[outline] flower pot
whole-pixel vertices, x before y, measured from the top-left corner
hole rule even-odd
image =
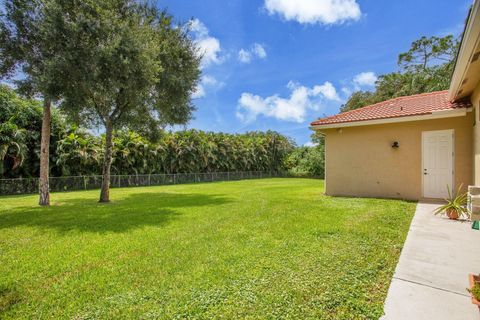
[[[448,209],[447,208],[446,213],[449,219],[456,220],[459,218],[459,215],[457,210],[453,209]]]
[[[472,289],[475,284],[476,283],[480,282],[480,275],[476,275],[470,274],[469,275],[470,290]],[[472,304],[477,305],[480,309],[480,301],[479,301],[472,295],[471,294]]]

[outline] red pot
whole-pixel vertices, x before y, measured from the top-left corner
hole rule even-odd
[[[446,213],[449,219],[456,220],[459,218],[459,215],[457,210],[453,209],[448,209],[447,208]]]

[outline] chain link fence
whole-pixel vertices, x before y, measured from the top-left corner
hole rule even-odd
[[[223,181],[228,181],[250,179],[256,179],[278,177],[291,177],[290,173],[280,172],[272,172],[251,171],[247,172],[228,172],[194,173],[160,174],[136,175],[112,175],[110,182],[112,188],[167,185]],[[101,188],[102,178],[101,174],[94,176],[80,176],[50,177],[49,181],[50,185],[50,191],[54,192],[99,189]],[[38,193],[38,178],[21,178],[17,179],[0,179],[0,195],[29,194]]]

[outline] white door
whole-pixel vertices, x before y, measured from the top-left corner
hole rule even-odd
[[[448,196],[447,185],[452,189],[454,170],[453,172],[454,155],[453,151],[454,137],[454,130],[443,130],[441,131],[426,131],[422,133],[423,166],[422,170],[423,184],[423,197],[428,198],[445,198]]]

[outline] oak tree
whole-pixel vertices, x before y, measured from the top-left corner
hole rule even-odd
[[[62,88],[63,100],[61,107],[76,123],[93,126],[101,125],[104,129],[105,144],[102,173],[103,179],[100,197],[100,202],[109,202],[110,178],[114,131],[122,129],[132,129],[144,134],[150,134],[167,125],[186,124],[191,118],[194,107],[191,101],[191,96],[195,89],[200,75],[200,56],[193,42],[188,36],[188,25],[175,25],[171,16],[146,3],[130,0],[78,1],[70,0],[58,4],[53,22],[58,37],[63,39],[62,50],[69,53],[65,58],[65,66],[76,65],[74,69],[68,69],[70,79],[67,86]]]
[[[61,46],[63,39],[55,37],[54,25],[49,23],[51,10],[57,3],[53,0],[6,0],[0,15],[0,77],[5,78],[16,77],[15,82],[19,91],[25,95],[33,97],[40,97],[43,101],[43,114],[41,134],[40,165],[39,194],[39,205],[49,205],[50,201],[49,190],[49,156],[51,125],[51,113],[52,101],[58,100],[61,95],[61,85],[67,84],[69,79],[68,73],[64,72],[68,67],[58,68],[59,64],[63,63],[64,52]]]

